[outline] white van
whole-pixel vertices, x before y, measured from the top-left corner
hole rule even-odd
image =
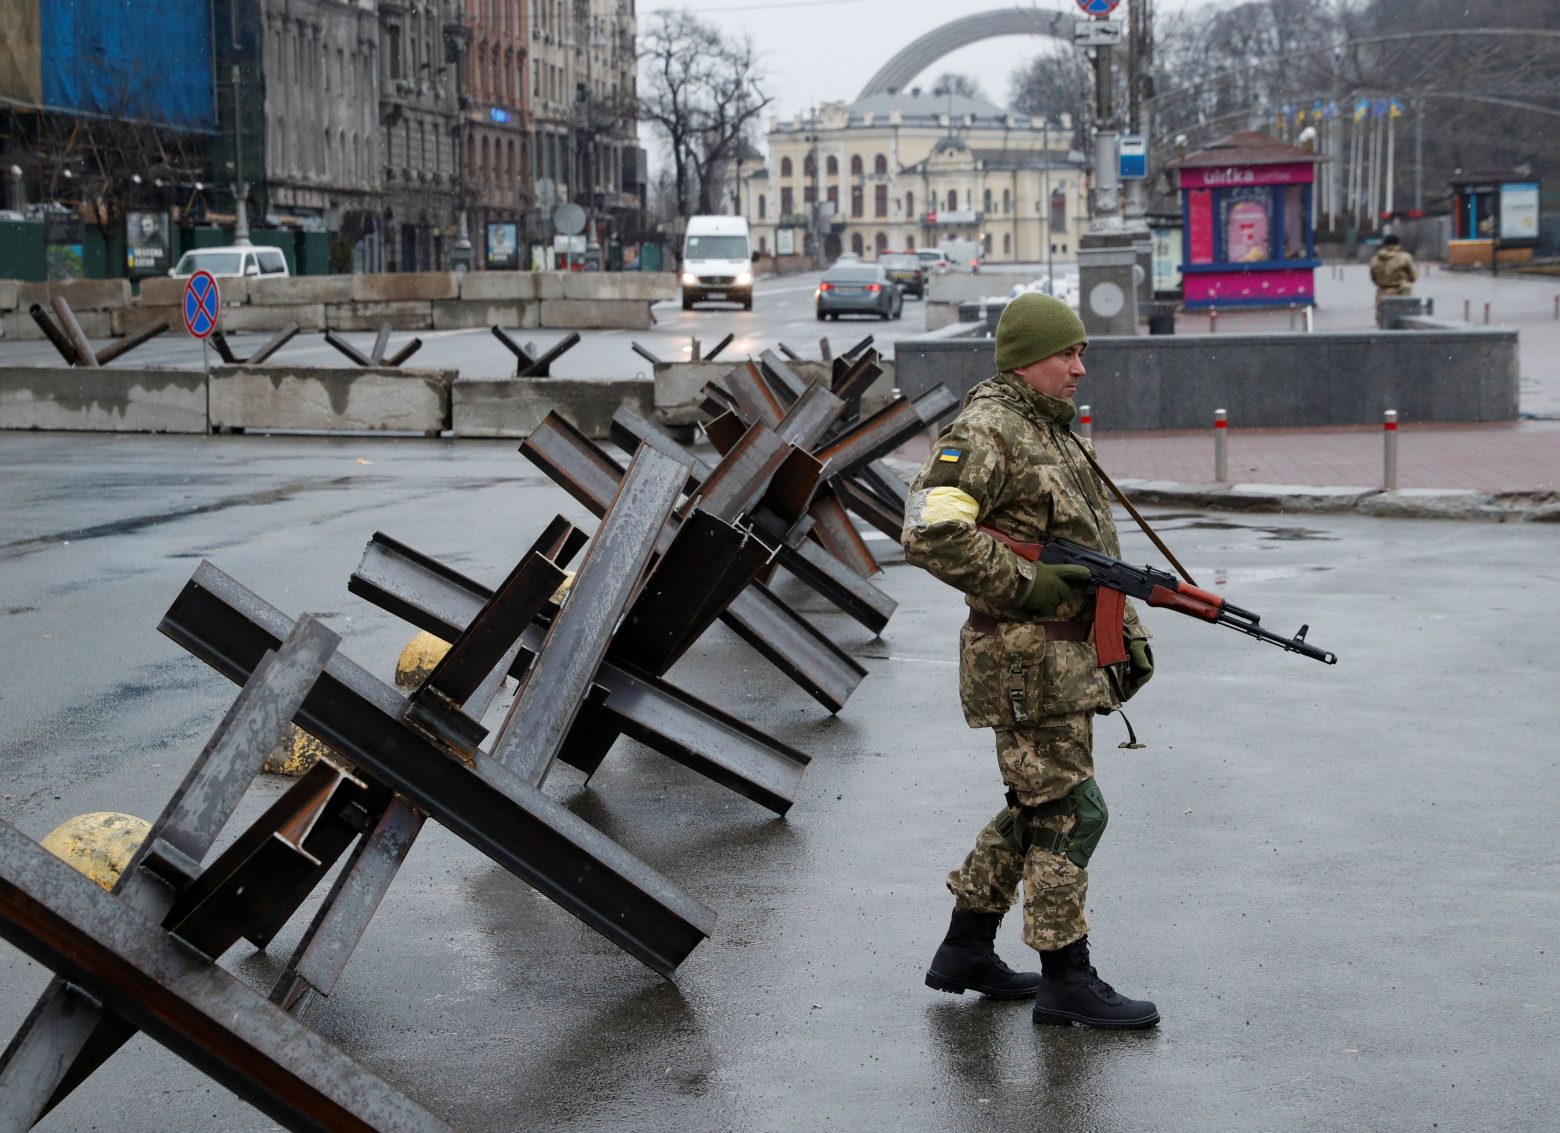
[[[744,309],[751,310],[753,295],[752,254],[747,220],[740,216],[693,216],[688,219],[683,250],[681,278],[683,310],[690,310],[695,302],[702,300],[726,300],[742,303]]]
[[[178,262],[167,274],[173,278],[186,278],[203,269],[216,277],[289,276],[289,271],[285,257],[279,248],[260,245],[232,245],[195,249],[184,253]]]

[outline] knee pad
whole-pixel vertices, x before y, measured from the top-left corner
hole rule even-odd
[[[1086,867],[1108,823],[1108,810],[1097,782],[1091,777],[1078,785],[1067,797],[1074,802],[1075,820],[1073,827],[1064,837],[1064,842],[1060,849],[1073,863],[1081,868]]]

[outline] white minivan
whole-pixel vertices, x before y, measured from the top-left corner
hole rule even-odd
[[[688,219],[683,250],[681,281],[683,310],[690,310],[695,302],[703,300],[723,300],[740,302],[746,310],[752,310],[753,292],[752,257],[747,219],[740,216],[693,216]]]
[[[167,274],[173,278],[186,278],[203,269],[216,277],[289,276],[289,271],[285,257],[280,249],[261,245],[232,245],[195,249],[184,253],[178,262]]]

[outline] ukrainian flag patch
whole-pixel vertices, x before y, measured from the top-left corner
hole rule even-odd
[[[941,462],[957,463],[962,458],[962,451],[957,448],[944,448],[940,450],[937,460]]]

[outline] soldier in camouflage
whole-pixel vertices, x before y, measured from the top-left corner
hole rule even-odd
[[[910,491],[903,537],[906,559],[965,593],[970,613],[960,633],[960,700],[968,726],[993,729],[1008,803],[978,834],[974,849],[946,880],[956,902],[950,928],[926,975],[929,987],[956,993],[971,989],[994,998],[1034,998],[1034,1022],[1142,1029],[1159,1022],[1154,1003],[1123,997],[1097,976],[1089,960],[1085,906],[1087,863],[1108,817],[1093,771],[1093,716],[1115,709],[1152,677],[1153,663],[1146,632],[1129,602],[1123,619],[1129,662],[1102,670],[1092,640],[1093,601],[1079,586],[1089,577],[1086,568],[1027,561],[986,528],[1021,544],[1063,537],[1118,558],[1120,550],[1107,493],[1082,452],[1088,443],[1069,431],[1087,335],[1076,313],[1049,295],[1025,294],[1006,307],[996,332],[996,375],[971,390],[958,417],[939,437]],[[1041,954],[1042,973],[1014,972],[994,952],[997,927],[1023,882],[1023,939]]]
[[[1413,256],[1401,246],[1401,239],[1395,234],[1388,234],[1382,240],[1381,246],[1370,261],[1369,270],[1370,276],[1376,287],[1376,309],[1378,326],[1381,321],[1382,298],[1386,296],[1407,296],[1412,294],[1412,285],[1417,279],[1417,268]]]

